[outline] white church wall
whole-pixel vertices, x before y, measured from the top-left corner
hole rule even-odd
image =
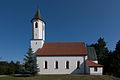
[[[85,60],[89,59],[88,58],[88,56],[85,56]]]
[[[43,47],[44,41],[42,40],[31,40],[31,47],[34,54],[38,49]]]
[[[40,71],[39,70],[38,74],[84,74],[84,66],[85,68],[84,64],[85,66],[84,60],[84,56],[39,56],[38,58],[37,56],[37,61],[38,67]],[[66,61],[69,61],[69,69],[66,69],[65,67]],[[48,64],[48,68],[46,69],[44,68],[44,64],[46,60]],[[54,65],[55,67],[55,61],[58,61],[58,69],[55,69]],[[80,61],[80,69],[77,69],[77,61]]]
[[[45,42],[45,26],[44,22],[42,22],[43,30],[43,39]]]
[[[103,71],[103,67],[97,67],[97,71],[94,70],[94,67],[90,67],[90,75],[102,75]]]

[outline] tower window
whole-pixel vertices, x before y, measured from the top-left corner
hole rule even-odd
[[[45,69],[47,69],[48,68],[47,63],[47,61],[45,61]]]
[[[35,26],[35,28],[38,28],[38,23],[36,21]]]
[[[36,44],[37,46],[37,41]]]
[[[77,69],[80,69],[80,61],[77,61]]]
[[[66,69],[69,69],[69,61],[66,61]]]
[[[55,69],[58,69],[58,61],[56,61],[55,64]]]

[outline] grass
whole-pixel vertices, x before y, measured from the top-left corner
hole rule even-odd
[[[37,75],[39,76],[29,77],[20,77],[6,76],[0,77],[0,80],[120,80],[120,78],[117,78],[112,76],[104,75],[100,76],[86,75]]]

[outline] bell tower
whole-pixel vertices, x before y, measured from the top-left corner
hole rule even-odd
[[[45,39],[45,24],[40,14],[40,10],[38,8],[37,11],[34,17],[31,21],[32,25],[32,33],[31,46],[33,53],[35,53],[38,49],[43,47]]]

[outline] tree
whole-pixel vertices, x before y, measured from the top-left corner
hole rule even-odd
[[[8,74],[8,71],[7,73],[9,66],[8,62],[4,61],[0,61],[0,75],[4,75]]]
[[[12,61],[8,63],[7,61],[0,61],[0,74],[5,75],[9,75],[17,73],[17,74],[20,73],[20,72],[22,68],[22,67],[19,61],[18,61],[15,63]]]
[[[120,40],[119,40],[116,45],[115,51],[113,53],[113,58],[111,64],[112,64],[111,67],[112,71],[115,76],[119,76],[120,78],[120,61],[119,63],[120,59]]]
[[[12,61],[9,63],[8,74],[14,74],[15,72],[15,68],[16,70],[15,66],[16,67],[14,62]]]
[[[21,65],[19,61],[16,61],[15,66],[15,73],[17,74],[22,73],[22,63]]]
[[[102,64],[103,64],[104,60],[104,58],[108,55],[109,51],[107,47],[106,46],[106,42],[103,40],[105,39],[100,37],[97,42],[97,43],[90,45],[90,46],[95,48],[98,60],[99,63]]]
[[[38,69],[37,68],[36,57],[33,53],[32,49],[30,47],[29,50],[27,53],[28,54],[24,56],[27,58],[24,58],[25,64],[24,63],[25,68],[25,72],[30,74],[35,75],[37,73]]]

